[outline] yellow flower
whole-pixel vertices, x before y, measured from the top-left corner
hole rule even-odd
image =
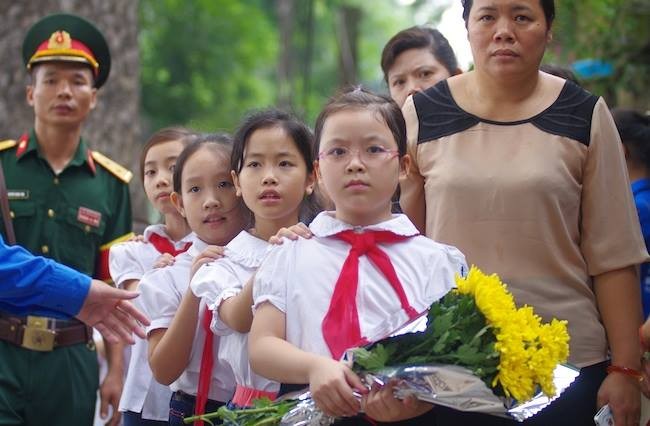
[[[466,278],[457,277],[456,282],[459,293],[473,296],[477,307],[484,315],[488,323],[492,325],[496,338],[495,349],[500,355],[498,372],[492,384],[493,388],[500,384],[506,394],[521,402],[530,399],[540,387],[547,396],[554,396],[553,372],[556,366],[566,361],[569,352],[568,347],[569,336],[567,330],[567,322],[554,319],[549,323],[542,323],[541,318],[528,306],[517,308],[512,295],[504,284],[496,274],[486,275],[473,265]]]

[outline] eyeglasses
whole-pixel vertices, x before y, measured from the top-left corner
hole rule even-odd
[[[361,161],[368,164],[373,164],[380,163],[393,158],[399,155],[399,151],[388,149],[378,145],[373,145],[362,149],[354,149],[343,147],[335,147],[317,154],[319,159],[341,164],[349,162],[354,154],[358,154]]]

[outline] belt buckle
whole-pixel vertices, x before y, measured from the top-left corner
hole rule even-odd
[[[21,346],[24,348],[36,351],[51,351],[54,349],[55,331],[48,329],[48,317],[27,316],[27,325],[24,326],[23,340]]]

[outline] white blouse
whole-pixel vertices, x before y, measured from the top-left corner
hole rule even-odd
[[[140,413],[143,419],[161,421],[167,421],[169,416],[169,401],[171,397],[171,391],[168,386],[157,383],[154,379],[148,363],[148,346],[146,341],[135,336],[135,345],[125,348],[125,357],[129,358],[126,376],[118,410]],[[178,249],[192,241],[189,235],[177,242],[172,241],[166,234],[164,225],[156,224],[147,227],[144,232],[146,242],[134,241],[120,243],[111,247],[109,254],[109,266],[111,277],[117,286],[122,287],[126,281],[135,279],[140,280],[147,272],[151,271],[154,262],[161,254],[149,241],[152,234],[157,234],[167,239]],[[133,301],[136,306],[140,306],[139,297]]]
[[[467,268],[464,255],[454,247],[437,243],[423,236],[419,236],[416,228],[405,215],[395,215],[387,221],[365,227],[354,227],[335,218],[332,212],[321,212],[309,226],[315,237],[293,241],[286,239],[282,245],[273,247],[255,277],[253,293],[254,308],[265,302],[269,302],[286,315],[286,340],[305,351],[331,357],[330,351],[324,340],[321,328],[322,321],[327,312],[337,279],[350,249],[350,244],[331,236],[345,230],[355,229],[390,231],[401,236],[414,236],[403,242],[392,244],[380,244],[381,248],[389,256],[411,306],[418,312],[423,312],[433,303],[454,287],[456,274],[465,275]],[[361,335],[372,341],[384,337],[409,320],[402,308],[396,293],[383,275],[365,255],[359,258],[358,288],[356,298]]]
[[[270,247],[269,243],[253,236],[246,231],[243,231],[225,247],[225,257],[218,260],[202,266],[196,273],[191,282],[191,288],[195,295],[202,298],[214,313],[211,329],[214,333],[221,336],[221,347],[225,353],[225,359],[234,372],[237,384],[249,388],[271,392],[279,391],[279,384],[256,374],[251,370],[248,355],[248,333],[242,334],[231,329],[220,320],[218,310],[221,303],[225,300],[239,293],[261,264]]]
[[[192,259],[206,249],[207,245],[193,234],[194,242],[188,251],[177,256],[173,265],[155,270],[145,276],[140,282],[141,304],[152,323],[146,329],[147,333],[157,329],[168,329],[189,286],[189,282]],[[203,346],[206,334],[201,324],[201,320],[205,312],[206,304],[202,301],[199,308],[199,315],[189,362],[186,368],[178,379],[169,386],[174,391],[182,391],[191,395],[196,395],[198,383]],[[208,398],[217,401],[226,402],[230,400],[234,392],[235,384],[234,374],[225,358],[225,354],[221,347],[219,335],[213,338],[213,353],[215,357],[211,383]]]
[[[167,239],[173,244],[176,249],[180,249],[191,241],[190,234],[175,242],[168,236],[165,230],[165,226],[161,224],[155,224],[147,227],[144,232],[144,236],[145,242],[139,241],[129,241],[116,244],[111,247],[109,253],[109,268],[110,274],[116,286],[121,288],[125,281],[136,279],[140,280],[146,271],[151,270],[155,261],[163,254],[157,250],[154,245],[149,242],[152,234],[157,234]]]

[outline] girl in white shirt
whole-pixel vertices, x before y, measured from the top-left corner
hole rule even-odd
[[[235,385],[232,370],[224,361],[218,337],[209,332],[211,313],[189,288],[192,259],[210,244],[224,246],[244,228],[248,216],[241,202],[237,197],[230,172],[230,155],[232,147],[230,138],[223,135],[209,135],[199,138],[186,147],[177,159],[173,177],[174,191],[171,195],[171,201],[188,223],[193,233],[193,244],[187,252],[177,256],[173,265],[152,271],[144,276],[141,282],[141,302],[151,321],[151,325],[147,328],[149,347],[149,363],[155,379],[159,382],[170,386],[174,393],[170,401],[169,424],[182,425],[184,417],[207,410],[212,411],[217,409],[232,397]]]
[[[153,134],[143,148],[140,159],[141,179],[148,199],[152,205],[163,217],[163,223],[151,225],[145,229],[143,240],[135,240],[117,244],[112,246],[109,253],[109,270],[114,283],[119,287],[136,291],[139,282],[145,273],[153,268],[156,262],[186,251],[192,243],[188,237],[190,230],[185,220],[170,202],[170,195],[172,191],[172,175],[176,158],[196,134],[184,128],[165,128]],[[130,360],[120,402],[119,409],[123,414],[124,426],[167,424],[171,392],[168,387],[157,383],[153,378],[148,362],[146,341],[138,338],[134,346],[125,349],[125,357]]]
[[[252,400],[264,397],[274,400],[280,385],[251,372],[248,359],[247,336],[252,320],[252,285],[247,283],[261,263],[268,250],[267,240],[282,228],[297,224],[303,200],[311,195],[314,182],[312,152],[312,133],[306,126],[288,114],[277,110],[267,110],[248,116],[235,135],[231,165],[233,178],[237,192],[254,216],[254,228],[242,232],[225,247],[225,257],[202,266],[192,279],[191,286],[195,295],[203,298],[213,312],[212,331],[220,337],[222,348],[227,349],[226,360],[234,371],[237,387],[232,402],[237,407],[252,406]]]
[[[383,337],[398,326],[415,317],[454,286],[455,274],[465,274],[466,266],[464,257],[456,248],[440,244],[421,236],[405,215],[391,215],[391,198],[397,187],[399,177],[405,175],[410,160],[406,152],[406,128],[400,109],[391,99],[357,89],[334,98],[319,115],[315,131],[315,168],[319,182],[334,203],[336,211],[320,213],[309,227],[315,238],[284,242],[280,247],[273,248],[256,274],[253,292],[255,312],[249,340],[249,355],[253,370],[266,377],[285,383],[308,383],[315,402],[327,414],[337,416],[355,416],[362,410],[372,421],[399,422],[410,425],[431,424],[431,405],[414,399],[398,400],[393,396],[395,382],[368,391],[357,376],[339,360],[345,349]],[[364,418],[354,417],[339,423],[364,424]],[[353,395],[354,389],[363,395],[360,402]]]

